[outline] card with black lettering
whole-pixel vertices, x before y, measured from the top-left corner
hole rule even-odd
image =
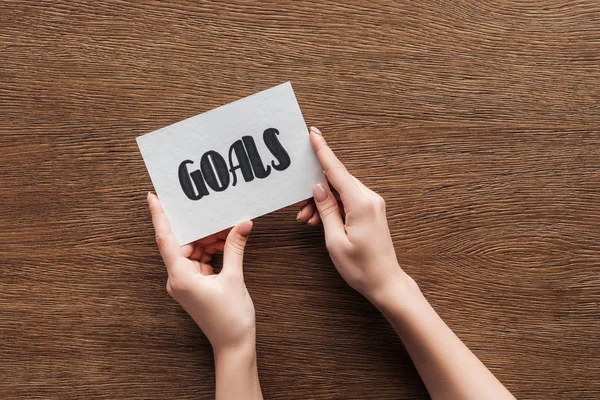
[[[326,182],[321,167],[310,144],[309,134],[290,82],[269,89],[139,137],[137,142],[157,194],[160,199],[173,231],[181,245],[185,244],[232,226],[241,221],[254,218],[311,197],[313,185]]]

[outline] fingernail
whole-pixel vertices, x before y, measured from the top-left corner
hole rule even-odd
[[[319,183],[313,189],[313,195],[314,199],[318,202],[321,202],[327,199],[328,195],[327,191],[323,185]]]
[[[241,223],[238,228],[238,232],[241,236],[246,237],[248,237],[252,229],[253,225],[252,221],[245,221]]]
[[[299,220],[302,213],[303,209],[300,209],[298,213],[297,214],[296,220],[298,221]]]
[[[147,194],[147,201],[149,201],[151,197],[151,194],[150,190]]]
[[[311,126],[310,129],[310,131],[318,135],[322,136],[322,135],[321,131],[317,128],[313,126]]]
[[[311,225],[314,219],[314,217],[311,217],[307,222],[308,225]]]

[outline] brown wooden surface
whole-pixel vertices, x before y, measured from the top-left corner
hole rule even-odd
[[[307,123],[319,126],[350,170],[387,199],[391,229],[402,265],[418,282],[441,316],[518,398],[600,398],[600,4],[596,1],[468,1],[420,2],[194,2],[123,1],[3,2],[0,9],[0,398],[194,399],[214,397],[212,351],[200,331],[165,291],[166,274],[155,245],[144,196],[152,187],[134,137],[291,79]],[[344,284],[327,258],[321,231],[295,223],[295,210],[286,209],[258,219],[246,256],[246,280],[257,309],[259,367],[264,394],[269,399],[418,399],[428,396],[405,351],[383,318],[363,299]]]

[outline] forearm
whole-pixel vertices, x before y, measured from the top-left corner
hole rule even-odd
[[[258,376],[257,361],[255,343],[253,339],[252,341],[233,348],[214,350],[216,383],[216,400],[237,399],[246,399],[250,400],[263,399]]]
[[[433,399],[513,399],[513,397],[495,377],[449,328],[430,305],[412,279],[405,275],[401,282],[381,293],[373,302],[393,326],[406,348],[430,394]]]

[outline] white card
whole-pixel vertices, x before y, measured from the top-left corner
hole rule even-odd
[[[314,185],[325,182],[323,172],[309,141],[309,134],[291,85],[288,82],[139,137],[137,142],[154,186],[178,242],[183,245],[230,227],[241,221],[254,218],[311,197]]]

